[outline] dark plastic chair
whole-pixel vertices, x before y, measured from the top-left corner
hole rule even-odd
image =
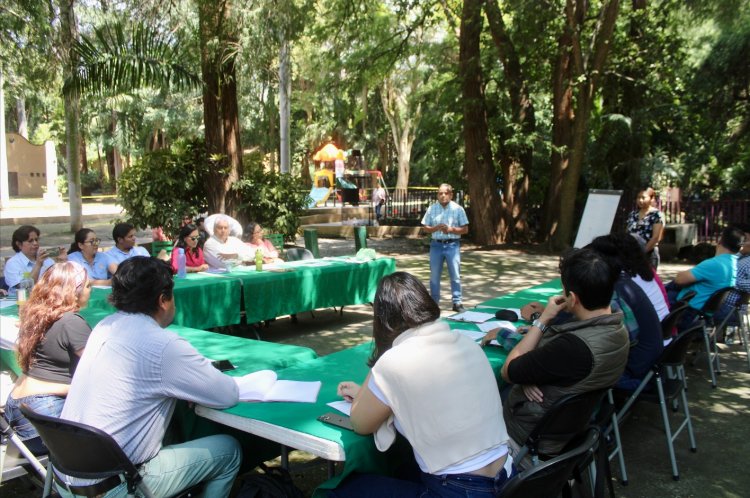
[[[662,335],[663,340],[669,340],[673,338],[673,332],[685,312],[690,306],[685,302],[678,302],[672,309],[666,317],[661,321]]]
[[[44,496],[48,496],[52,487],[53,476],[61,486],[67,486],[55,475],[55,470],[68,476],[85,479],[102,479],[100,483],[79,488],[74,486],[69,486],[71,493],[85,496],[102,494],[121,484],[120,476],[124,476],[129,496],[134,496],[137,488],[145,498],[153,498],[152,493],[142,481],[142,476],[117,443],[110,435],[96,428],[83,424],[38,414],[25,405],[21,405],[21,410],[24,415],[33,425],[49,450],[50,465],[48,469],[45,484]]]
[[[45,467],[49,458],[45,455],[38,456],[33,453],[18,436],[0,411],[0,483],[17,478],[28,478],[34,486],[42,487],[47,475]],[[37,473],[42,479],[37,479],[32,472]]]
[[[740,291],[734,288],[733,292],[740,294],[738,300],[727,315],[716,328],[716,334],[725,330],[728,325],[736,325],[738,329],[741,342],[743,343],[746,351],[746,356],[748,363],[748,367],[750,370],[750,325],[748,317],[748,307],[750,303],[750,292]]]
[[[560,493],[574,474],[575,469],[593,456],[599,442],[600,433],[598,428],[592,427],[585,434],[581,442],[571,449],[551,459],[518,474],[509,479],[498,495],[498,498],[556,498]]]
[[[703,336],[703,340],[708,362],[708,366],[711,379],[712,387],[715,388],[717,384],[716,376],[721,374],[721,367],[718,347],[716,341],[718,328],[714,322],[713,317],[715,313],[719,310],[728,296],[734,289],[733,287],[725,287],[712,294],[698,313],[698,317],[702,326]]]
[[[546,460],[559,454],[566,444],[586,430],[589,425],[595,410],[599,405],[607,389],[567,395],[559,399],[550,407],[531,432],[515,459],[518,463],[529,453],[533,465],[537,465],[540,459]]]
[[[296,261],[304,260],[315,259],[313,253],[307,249],[294,247],[294,248],[287,249],[286,253],[287,261],[291,262]]]
[[[618,424],[622,422],[630,409],[636,401],[644,401],[659,404],[672,468],[672,476],[675,481],[679,480],[679,473],[674,450],[674,441],[683,429],[687,428],[689,437],[691,451],[696,452],[697,448],[689,410],[686,391],[684,364],[690,344],[702,334],[702,325],[699,324],[679,334],[664,350],[658,361],[646,375],[635,391],[631,393],[619,390],[614,390],[627,396],[627,400],[617,414]],[[683,405],[684,419],[676,430],[672,429],[667,408],[667,402],[678,401]],[[677,374],[671,378],[666,372],[670,368]]]

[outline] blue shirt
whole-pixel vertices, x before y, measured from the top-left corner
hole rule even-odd
[[[137,246],[132,247],[129,251],[125,252],[114,246],[112,248],[104,253],[106,260],[105,259],[107,268],[110,264],[114,263],[118,265],[124,261],[135,256],[144,256],[149,257],[150,255],[145,248]]]
[[[697,293],[689,302],[690,307],[700,310],[713,293],[726,287],[732,287],[735,285],[737,270],[737,262],[738,256],[735,254],[722,254],[706,260],[705,260],[690,270],[696,281],[696,282],[683,289],[678,296],[678,300],[689,290],[693,290]]]
[[[15,295],[18,285],[23,278],[23,273],[27,272],[31,273],[34,266],[34,262],[30,260],[21,252],[18,252],[6,262],[4,270],[4,276],[6,284],[9,288],[10,295]],[[41,267],[38,278],[39,278],[56,262],[50,258],[46,258]]]
[[[107,256],[102,252],[96,252],[93,263],[92,265],[85,259],[81,251],[76,251],[68,255],[68,260],[78,263],[86,269],[90,280],[106,280],[110,277],[107,270],[108,262]]]
[[[422,225],[431,227],[441,224],[445,224],[450,227],[462,227],[469,224],[465,211],[461,206],[453,201],[450,201],[444,208],[438,201],[429,207],[422,220]],[[432,240],[439,240],[460,239],[460,235],[452,233],[448,234],[441,231],[436,231],[432,233]]]

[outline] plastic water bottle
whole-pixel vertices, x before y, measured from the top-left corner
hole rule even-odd
[[[262,271],[263,263],[263,256],[262,252],[260,248],[258,248],[257,250],[256,248],[255,259],[256,271]]]
[[[30,272],[24,272],[22,280],[19,283],[17,287],[17,303],[19,307],[25,305],[31,293],[34,283],[32,278]]]
[[[178,248],[177,263],[177,278],[185,278],[187,273],[186,268],[186,259],[185,252],[184,248]]]

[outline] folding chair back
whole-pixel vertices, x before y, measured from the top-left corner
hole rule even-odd
[[[508,480],[497,498],[524,498],[528,497],[543,498],[556,498],[573,474],[574,469],[580,464],[592,456],[599,442],[599,429],[593,426],[585,434],[580,444],[558,456],[520,473]]]
[[[153,241],[151,244],[151,253],[152,257],[157,257],[161,250],[165,250],[168,255],[171,255],[174,246],[174,242],[170,241]]]
[[[284,250],[284,238],[283,234],[275,233],[271,233],[266,235],[265,234],[265,238],[270,241],[279,253],[280,257],[282,257]]]
[[[690,306],[685,302],[678,302],[669,313],[661,322],[663,340],[671,339],[673,336],[673,332],[685,312]]]
[[[720,308],[724,301],[734,289],[733,287],[725,287],[713,293],[705,303],[699,313],[701,317],[708,318],[712,317]]]
[[[607,390],[603,389],[589,392],[568,395],[559,399],[551,406],[528,436],[524,446],[516,457],[519,462],[527,452],[531,454],[532,464],[536,465],[540,456],[544,459],[557,455],[564,446],[587,428],[594,412]]]
[[[25,405],[21,405],[21,411],[32,424],[49,450],[50,461],[56,470],[69,476],[84,479],[109,479],[123,474],[128,485],[128,491],[131,495],[139,486],[147,497],[150,493],[141,482],[141,477],[136,467],[128,458],[115,440],[108,434],[96,428],[83,424],[38,414]],[[51,486],[51,476],[54,472],[48,472],[47,485]],[[119,484],[117,478],[114,483]]]

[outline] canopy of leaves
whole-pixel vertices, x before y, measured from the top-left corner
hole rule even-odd
[[[175,234],[179,229],[179,223],[185,214],[194,215],[205,211],[207,204],[205,184],[209,163],[203,142],[198,139],[185,143],[177,143],[172,148],[146,153],[143,158],[124,171],[118,181],[118,200],[128,214],[128,222],[140,228],[162,226],[167,234]]]

